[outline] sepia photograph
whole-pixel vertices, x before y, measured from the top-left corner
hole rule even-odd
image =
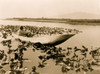
[[[0,0],[0,74],[100,74],[100,0]]]

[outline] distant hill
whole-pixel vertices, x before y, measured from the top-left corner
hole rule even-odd
[[[65,18],[76,19],[100,19],[100,15],[93,14],[89,13],[80,12],[76,12],[74,13],[64,14],[57,17],[61,18]]]

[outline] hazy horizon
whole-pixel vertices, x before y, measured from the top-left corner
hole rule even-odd
[[[67,14],[79,12],[87,13],[96,15],[100,15],[100,0],[0,0],[0,18],[5,18],[20,17],[27,17],[31,18],[38,17],[58,17],[64,14]]]

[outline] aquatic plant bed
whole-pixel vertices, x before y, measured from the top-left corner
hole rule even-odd
[[[2,47],[6,47],[6,49],[4,49],[0,50],[0,62],[1,60],[0,70],[2,74],[8,73],[9,74],[26,74],[35,73],[40,74],[37,72],[37,68],[46,68],[44,67],[49,66],[47,61],[51,59],[55,62],[55,66],[57,65],[61,66],[61,71],[64,73],[68,72],[72,70],[76,71],[77,72],[85,71],[85,72],[89,71],[93,71],[93,70],[92,66],[95,61],[92,56],[90,51],[89,53],[88,51],[89,49],[84,46],[81,47],[83,48],[79,48],[75,46],[74,48],[70,47],[68,47],[65,49],[61,48],[61,47],[49,46],[42,45],[41,43],[34,43],[23,41],[19,39],[12,39],[8,40],[4,40],[0,43],[4,46]],[[27,58],[24,56],[29,54],[24,54],[30,51],[31,51],[35,52],[32,54],[36,54],[34,53],[38,51],[42,54],[38,54],[37,58],[39,59],[38,64],[36,67],[35,64],[30,65],[32,66],[25,66],[25,63],[29,63],[30,62],[28,61],[33,62],[31,61],[32,59]],[[31,70],[26,70],[30,67],[31,67]],[[5,65],[8,69],[6,71],[5,67]],[[32,57],[34,56],[30,56],[28,57]],[[15,47],[13,46],[14,44],[15,46]],[[77,53],[81,52],[80,53],[80,54]]]

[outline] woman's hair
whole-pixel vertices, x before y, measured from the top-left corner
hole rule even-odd
[[[23,30],[23,26],[22,27],[21,25],[20,30]]]

